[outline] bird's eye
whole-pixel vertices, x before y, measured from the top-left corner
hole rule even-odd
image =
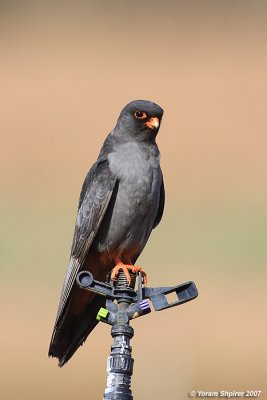
[[[147,116],[145,112],[141,111],[136,111],[134,114],[134,116],[138,119],[145,119]]]

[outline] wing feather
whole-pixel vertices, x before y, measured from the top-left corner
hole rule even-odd
[[[165,195],[164,182],[163,177],[162,175],[162,179],[160,191],[160,196],[158,208],[157,214],[153,225],[153,229],[159,224],[162,218],[164,210],[165,200]]]
[[[64,311],[77,275],[79,271],[82,267],[93,240],[98,231],[104,216],[116,184],[116,179],[109,169],[108,160],[100,158],[92,167],[85,179],[80,196],[79,207],[76,222],[70,260],[62,291],[56,321],[56,326]]]

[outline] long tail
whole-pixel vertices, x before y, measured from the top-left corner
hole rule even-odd
[[[85,341],[87,337],[97,324],[96,316],[100,308],[105,306],[105,297],[90,293],[91,300],[84,305],[83,310],[79,307],[79,313],[75,312],[75,304],[77,301],[77,295],[72,298],[62,318],[56,324],[53,332],[49,349],[48,356],[57,357],[59,361],[59,366],[62,367],[73,355],[76,351]]]

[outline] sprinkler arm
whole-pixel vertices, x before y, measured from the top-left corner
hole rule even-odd
[[[104,296],[112,301],[123,298],[130,303],[137,303],[138,309],[133,311],[133,315],[137,312],[141,315],[140,306],[142,309],[142,303],[146,304],[145,299],[149,299],[152,303],[153,307],[157,311],[163,310],[183,304],[194,299],[198,296],[198,292],[195,283],[190,281],[182,284],[170,287],[159,287],[155,288],[147,287],[142,287],[142,280],[141,273],[138,274],[138,289],[136,291],[129,287],[117,289],[116,286],[95,280],[90,272],[86,271],[81,271],[77,276],[76,280],[77,284],[81,289],[85,289]],[[167,296],[167,295],[174,293],[177,295],[177,301],[169,303]],[[134,304],[129,307],[133,308]]]

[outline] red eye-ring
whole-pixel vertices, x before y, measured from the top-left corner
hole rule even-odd
[[[134,114],[134,116],[138,119],[145,119],[147,116],[145,112],[141,111],[136,111]]]

